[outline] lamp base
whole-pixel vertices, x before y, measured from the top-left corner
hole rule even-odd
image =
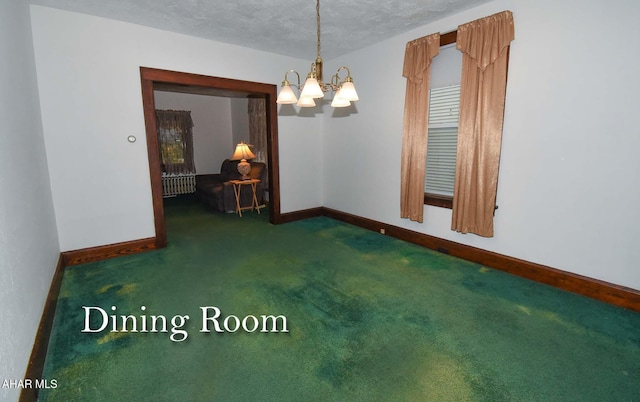
[[[249,175],[251,168],[251,164],[244,159],[243,159],[238,163],[237,168],[238,172],[242,175],[241,180],[250,180],[251,178]]]

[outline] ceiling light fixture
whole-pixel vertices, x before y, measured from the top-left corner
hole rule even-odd
[[[317,26],[317,58],[311,65],[311,70],[307,75],[304,85],[300,86],[300,77],[297,71],[293,70],[286,71],[281,90],[276,101],[279,104],[296,104],[301,107],[315,107],[315,98],[323,98],[325,92],[331,90],[335,92],[333,100],[331,104],[332,107],[345,107],[350,105],[352,101],[356,101],[359,99],[348,67],[344,66],[339,67],[335,75],[332,76],[329,83],[323,83],[322,78],[323,62],[320,53],[320,1],[317,0],[316,8]],[[300,99],[297,98],[288,79],[288,73],[295,73],[297,77],[297,84],[292,84],[297,88],[300,93]],[[346,71],[346,76],[343,81],[339,75],[343,70]]]

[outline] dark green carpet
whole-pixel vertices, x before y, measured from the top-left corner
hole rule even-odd
[[[66,268],[43,377],[57,380],[58,388],[40,391],[41,401],[476,401],[640,401],[640,315],[447,256],[324,217],[277,226],[270,225],[265,214],[246,213],[244,217],[206,212],[197,204],[175,200],[165,208],[170,245],[163,250]],[[117,315],[189,315],[187,341],[171,342],[169,333],[115,332],[83,333],[84,306],[99,306],[112,315],[111,306],[117,306]],[[286,315],[289,333],[201,333],[201,306],[218,306],[224,315]]]

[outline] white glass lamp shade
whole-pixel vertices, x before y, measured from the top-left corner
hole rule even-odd
[[[290,85],[283,85],[276,101],[277,104],[295,104],[298,100],[295,94]]]
[[[350,105],[350,101],[346,99],[342,96],[342,92],[340,88],[335,94],[331,104],[332,107],[346,107]]]
[[[340,93],[343,98],[349,101],[355,101],[359,100],[359,98],[355,89],[353,82],[349,81],[345,82],[344,82],[340,89]]]
[[[304,107],[315,107],[316,105],[314,99],[310,97],[305,97],[301,96],[298,101],[297,104],[297,106]]]
[[[321,98],[325,96],[316,78],[308,77],[305,82],[302,92],[300,95],[301,98],[305,97],[316,98]]]

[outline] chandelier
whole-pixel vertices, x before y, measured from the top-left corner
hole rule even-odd
[[[314,99],[323,98],[325,93],[330,90],[335,92],[331,105],[333,107],[345,107],[350,105],[352,101],[356,101],[359,99],[348,67],[344,66],[339,67],[328,83],[323,83],[323,62],[320,53],[320,1],[317,0],[316,8],[317,34],[317,56],[315,61],[311,65],[311,69],[306,78],[304,85],[300,85],[300,77],[297,71],[293,70],[286,71],[280,92],[276,101],[277,104],[296,104],[301,107],[312,107],[316,106]],[[289,73],[294,73],[297,77],[297,84],[292,84],[297,88],[300,93],[300,99],[297,98],[288,79]],[[340,73],[346,70],[346,77],[341,80]]]

